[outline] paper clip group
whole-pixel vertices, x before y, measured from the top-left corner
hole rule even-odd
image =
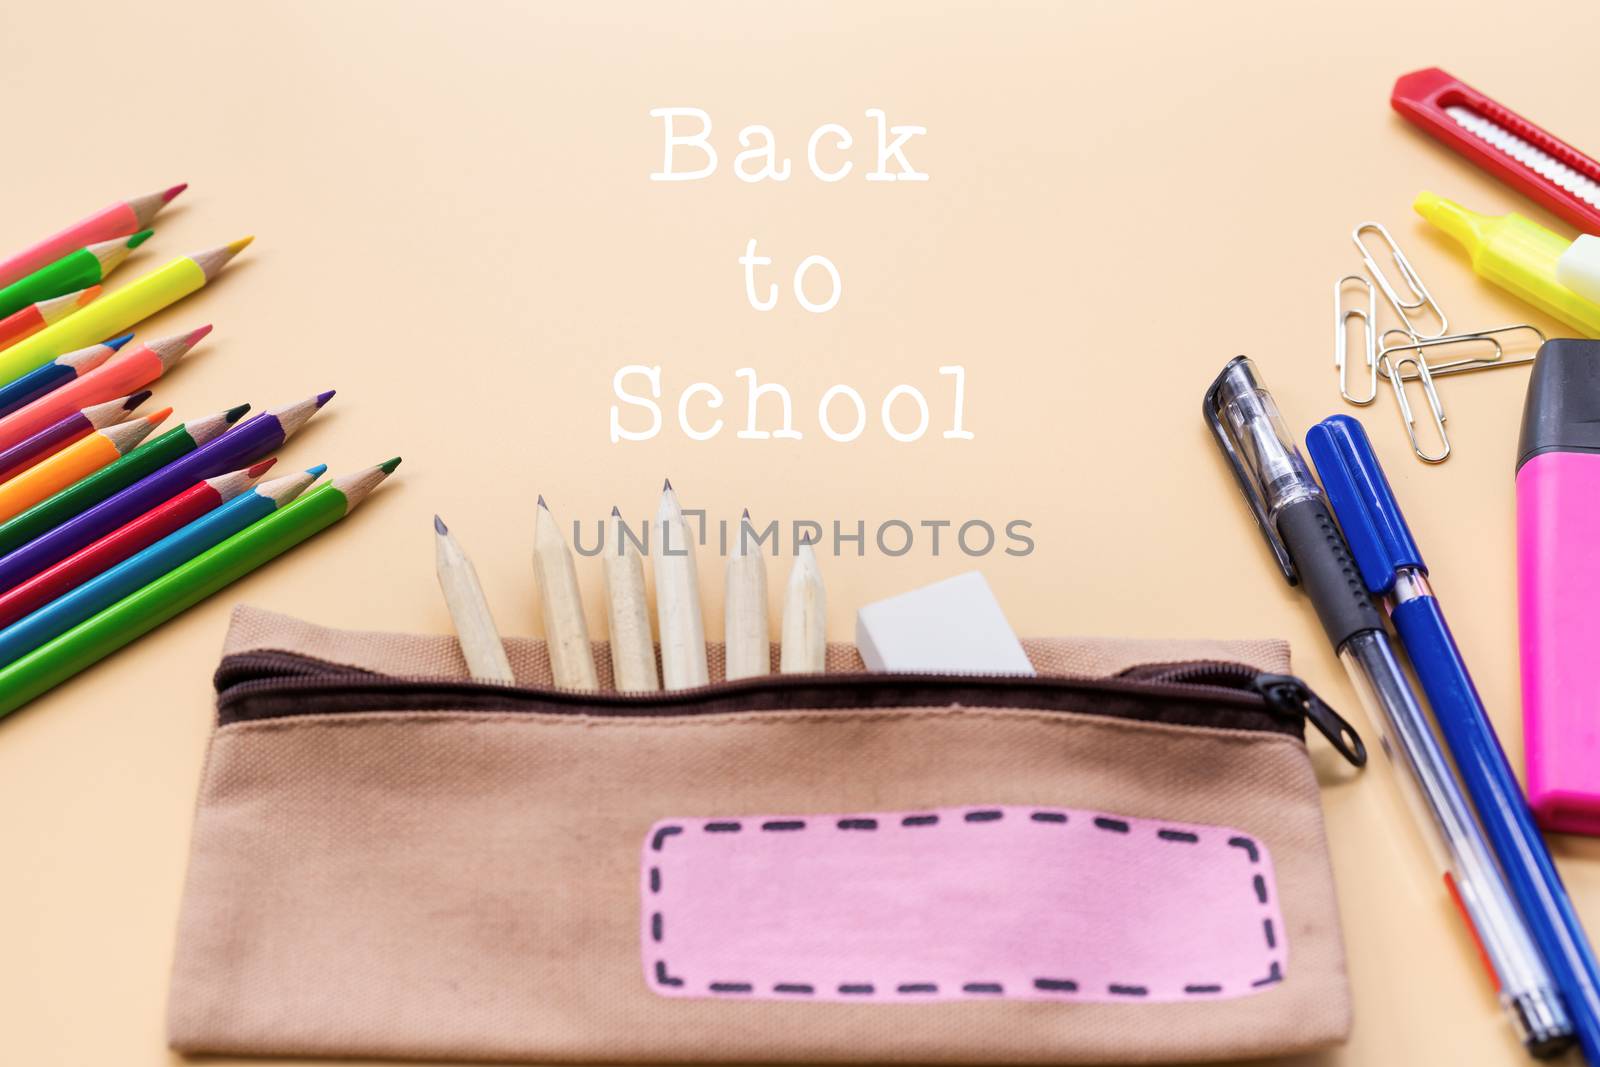
[[[1353,405],[1366,406],[1378,398],[1380,376],[1390,382],[1414,454],[1425,463],[1442,463],[1451,453],[1446,414],[1435,381],[1445,375],[1531,363],[1545,336],[1534,325],[1522,323],[1451,335],[1448,318],[1392,235],[1381,223],[1368,221],[1355,226],[1351,234],[1367,273],[1344,275],[1334,284],[1334,356],[1341,397]],[[1408,382],[1419,382],[1432,423],[1431,437],[1438,441],[1430,450],[1419,437],[1416,414],[1405,389]],[[1380,292],[1403,326],[1378,332],[1375,293]],[[1352,393],[1352,332],[1359,338],[1365,395]],[[1535,342],[1530,350],[1507,356],[1503,335],[1529,333]],[[1392,262],[1397,279],[1381,266],[1366,238],[1375,233]],[[1428,359],[1432,349],[1450,349],[1466,346],[1468,354],[1436,362]],[[1364,298],[1346,299],[1356,286],[1364,291]],[[1471,355],[1472,346],[1487,346],[1485,350]]]

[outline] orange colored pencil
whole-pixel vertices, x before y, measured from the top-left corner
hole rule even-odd
[[[94,285],[82,290],[34,303],[0,320],[0,350],[8,347],[62,320],[100,296],[102,286]]]
[[[0,450],[8,449],[79,409],[141,390],[161,376],[184,357],[194,345],[212,330],[208,325],[182,334],[174,335],[124,349],[103,365],[0,419]]]
[[[0,522],[6,521],[120,458],[144,440],[173,411],[170,407],[152,414],[97,431],[24,471],[0,485]]]

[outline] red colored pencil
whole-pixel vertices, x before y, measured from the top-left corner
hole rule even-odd
[[[0,595],[0,629],[9,625],[246,491],[277,461],[271,457],[249,467],[202,481],[155,507],[15,587]]]
[[[30,246],[0,262],[0,286],[5,286],[82,247],[113,238],[129,235],[146,228],[155,215],[187,187],[184,183],[128,200],[115,203]]]
[[[122,422],[153,394],[148,390],[86,407],[63,418],[13,446],[0,451],[0,482],[5,480],[95,431]]]
[[[102,286],[96,285],[82,290],[32,304],[0,320],[0,349],[8,347],[28,337],[61,320],[91,302],[100,295]]]
[[[83,406],[102,402],[144,388],[180,361],[198,341],[210,332],[210,325],[182,334],[174,335],[126,348],[100,367],[0,418],[0,448],[8,448]]]

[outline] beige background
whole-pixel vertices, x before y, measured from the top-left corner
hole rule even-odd
[[[1460,326],[1519,320],[1528,311],[1479,281],[1408,209],[1424,187],[1484,209],[1547,216],[1402,125],[1386,106],[1394,76],[1436,62],[1578,144],[1600,149],[1588,77],[1600,16],[1590,3],[1347,3],[1335,11],[1270,3],[526,4],[87,2],[74,6],[10,3],[0,10],[9,153],[0,247],[16,246],[106,201],[184,179],[194,184],[117,282],[177,254],[255,232],[259,240],[219,285],[143,327],[146,338],[211,320],[218,330],[157,393],[186,416],[248,399],[263,407],[334,385],[340,398],[285,454],[345,470],[402,452],[402,475],[351,521],[0,725],[0,1061],[32,1064],[162,1064],[165,987],[195,786],[209,726],[209,678],[230,606],[241,599],[336,626],[442,631],[448,624],[433,579],[430,515],[443,513],[475,557],[508,633],[537,633],[527,555],[533,494],[543,491],[566,520],[651,509],[663,473],[715,517],[808,518],[1032,520],[1036,554],[981,563],[1021,632],[1290,637],[1303,675],[1352,717],[1360,712],[1305,603],[1280,581],[1197,417],[1201,392],[1223,360],[1242,350],[1258,358],[1296,430],[1337,409],[1328,326],[1330,281],[1358,265],[1347,233],[1361,219],[1387,221]],[[1380,781],[1331,779],[1325,797],[1358,1008],[1352,1044],[1318,1064],[1500,1064],[1522,1059],[1428,864]],[[1513,757],[1520,757],[1514,628],[1512,461],[1525,371],[1505,370],[1445,382],[1458,455],[1436,470],[1412,461],[1389,397],[1364,414],[1434,570],[1437,586]],[[739,366],[794,389],[804,442],[688,441],[671,429],[649,444],[607,444],[611,374],[625,362],[663,363],[669,398],[696,379],[718,383],[741,419]],[[898,381],[927,390],[939,430],[947,404],[938,365],[966,364],[970,442],[825,441],[810,412],[826,387],[846,380],[875,402]],[[814,252],[837,262],[846,288],[832,314],[749,310],[736,258],[750,236],[787,269]],[[848,635],[857,605],[968,567],[960,555],[825,559],[833,634]],[[705,183],[649,183],[661,151],[652,106],[708,108],[725,168]],[[923,185],[866,183],[873,106],[931,130],[908,154],[933,180]],[[799,170],[788,184],[743,185],[728,172],[740,125],[767,123]],[[855,175],[827,186],[803,172],[804,137],[823,121],[842,121],[857,137]],[[1600,929],[1600,844],[1564,837],[1553,844],[1582,912]],[[720,568],[704,564],[709,629],[720,627]],[[598,567],[580,562],[598,624]]]

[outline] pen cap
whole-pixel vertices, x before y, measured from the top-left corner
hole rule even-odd
[[[1600,342],[1576,339],[1555,339],[1544,342],[1537,355],[1527,389],[1518,448],[1517,470],[1535,456],[1548,452],[1600,452]]]
[[[1307,446],[1335,515],[1344,533],[1368,591],[1377,594],[1387,593],[1394,584],[1398,568],[1427,569],[1361,422],[1347,415],[1333,415],[1314,426],[1307,434]]]

